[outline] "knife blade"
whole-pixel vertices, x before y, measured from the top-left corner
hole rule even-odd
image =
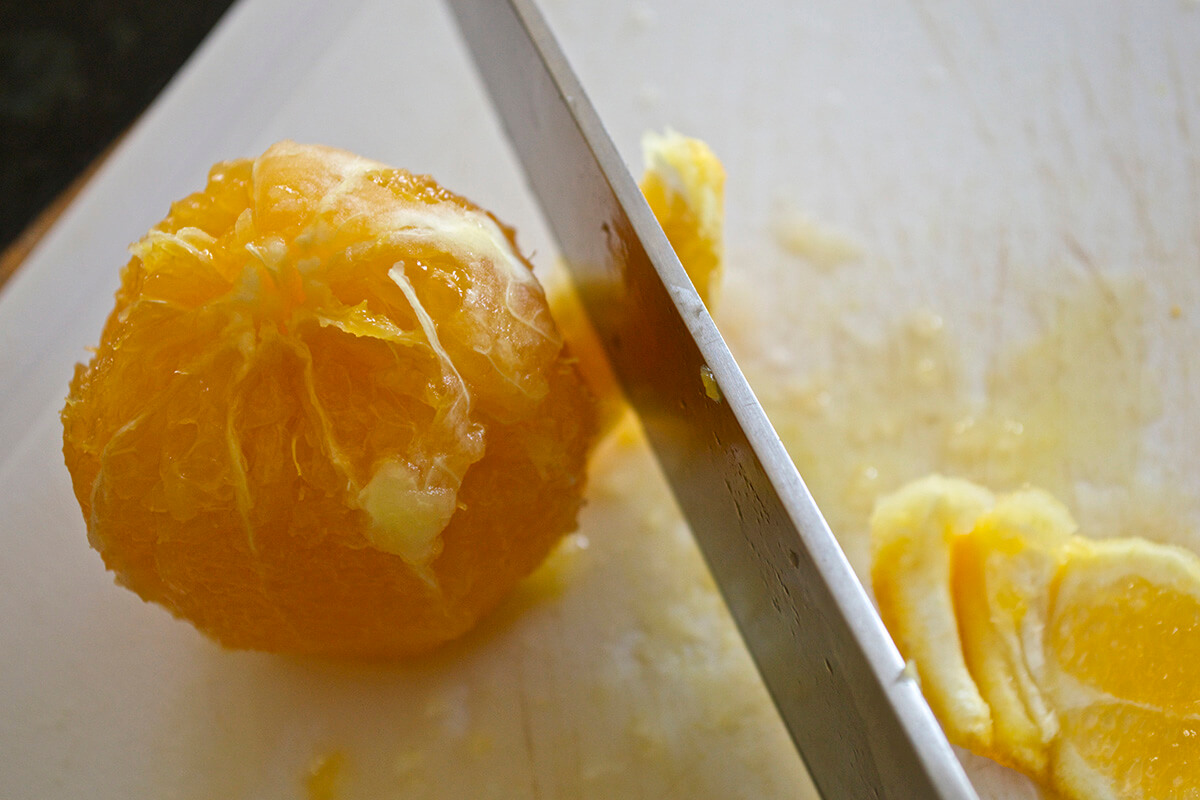
[[[571,274],[575,287],[626,395],[633,407],[769,692],[819,791],[827,798],[931,798],[973,800],[976,794],[863,589],[534,3],[530,0],[448,0],[451,10]]]

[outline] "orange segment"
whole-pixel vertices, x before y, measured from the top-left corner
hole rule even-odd
[[[334,149],[281,142],[259,158],[214,166],[206,189],[173,205],[169,216],[136,244],[93,360],[77,369],[63,413],[64,453],[93,544],[122,584],[170,609],[227,645],[280,651],[386,655],[421,652],[462,633],[538,564],[562,534],[573,528],[582,495],[584,461],[595,431],[593,402],[566,353],[541,288],[516,248],[512,232],[489,214],[430,180]]]
[[[955,612],[967,667],[992,712],[995,738],[986,755],[1035,776],[1043,773],[1047,764],[1047,746],[1057,732],[1057,722],[1038,686],[1039,676],[1026,658],[1027,644],[1039,640],[1048,615],[1047,588],[1059,563],[1059,551],[1077,527],[1065,508],[1049,495],[1032,488],[998,498],[994,506],[979,516],[970,532],[957,538],[953,546],[952,565]]]
[[[908,486],[880,502],[871,518],[872,582],[880,612],[902,655],[915,663],[924,694],[952,742],[978,750],[989,748],[992,742],[992,715],[967,669],[961,646],[951,590],[951,553],[953,540],[969,530],[978,516],[993,503],[991,494],[962,480],[931,476]]]
[[[1180,717],[1128,704],[1099,702],[1060,713],[1064,735],[1055,748],[1055,781],[1063,796],[1080,800],[1123,799],[1195,798],[1200,795],[1196,777],[1200,770],[1200,721],[1194,717]]]
[[[1059,709],[1063,732],[1054,755],[1054,779],[1061,792],[1071,797],[1115,796],[1123,798],[1200,797],[1200,582],[1200,561],[1190,552],[1134,539],[1079,543],[1050,588],[1054,605],[1045,636],[1050,674],[1049,692]]]
[[[1062,568],[1054,587],[1055,614],[1048,629],[1048,644],[1063,672],[1099,691],[1130,702],[1167,709],[1179,714],[1200,714],[1200,571],[1192,554],[1142,542],[1104,541],[1091,543]],[[1119,648],[1119,657],[1111,657],[1115,648]]]
[[[953,530],[931,508],[978,507],[979,487],[930,477],[881,500],[871,530],[878,547],[872,575],[884,619],[902,651],[916,659],[924,693],[952,739],[963,743],[982,715],[970,693],[956,692],[966,681],[957,664],[964,662],[991,715],[993,739],[968,745],[977,752],[1019,769],[1069,800],[1100,798],[1200,798],[1200,558],[1191,552],[1134,538],[1092,541],[1074,534],[1075,524],[1064,507],[1044,492],[1028,489],[1002,497]],[[948,620],[939,544],[949,534],[953,629]]]

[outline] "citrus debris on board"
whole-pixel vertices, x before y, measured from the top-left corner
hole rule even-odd
[[[576,521],[595,424],[594,402],[564,346],[542,290],[508,228],[485,211],[429,179],[334,149],[281,142],[256,158],[213,166],[205,190],[181,200],[133,249],[92,361],[77,367],[63,413],[64,455],[92,542],[120,583],[178,615],[227,646],[287,652],[379,656],[418,654],[464,633],[540,562]]]
[[[1092,540],[1081,537],[1068,510],[1047,493],[1029,488],[998,497],[967,481],[930,476],[880,500],[872,520],[872,578],[882,617],[905,657],[914,660],[922,689],[953,742],[1023,772],[1064,798],[1200,798],[1200,559],[1192,552],[1135,538]]]

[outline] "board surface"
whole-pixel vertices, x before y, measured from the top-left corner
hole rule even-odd
[[[921,431],[1048,393],[1047,426],[1074,433],[1026,455],[1096,533],[1135,532],[1197,548],[1200,434],[1189,400],[1200,392],[1200,186],[1200,8],[1194,3],[883,2],[878,3],[543,0],[544,11],[626,160],[640,173],[640,134],[667,126],[707,140],[727,166],[728,276],[716,317],[862,575],[862,499],[888,482],[954,464],[1005,481],[1021,477],[973,451],[969,436],[948,452]],[[403,666],[351,665],[226,652],[113,583],[90,548],[62,460],[58,414],[73,367],[99,335],[129,243],[164,215],[171,201],[201,187],[210,163],[258,153],[281,138],[330,144],[435,177],[515,225],[544,278],[554,282],[553,248],[443,7],[432,2],[241,0],[0,293],[0,792],[0,798],[305,798],[311,771],[338,784],[336,798],[442,797],[810,797],[810,788],[647,452],[633,434],[606,443],[597,457],[581,527],[551,564],[476,634],[435,658]],[[1036,797],[1020,777],[965,756],[984,797]],[[895,367],[935,368],[938,401]]]

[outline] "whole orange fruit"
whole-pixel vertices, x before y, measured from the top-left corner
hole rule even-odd
[[[91,363],[77,366],[63,413],[64,453],[92,543],[121,584],[189,621],[227,646],[285,652],[385,656],[421,653],[465,632],[535,566],[576,522],[595,425],[593,401],[563,346],[542,290],[507,226],[432,180],[333,149],[281,141],[258,158],[213,166],[206,189],[174,204],[168,216],[135,246]]]

